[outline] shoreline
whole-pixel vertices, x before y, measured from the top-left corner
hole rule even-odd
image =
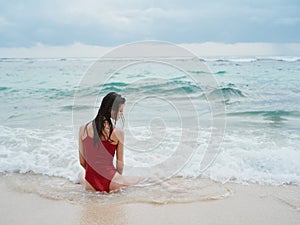
[[[70,224],[74,225],[101,224],[128,224],[132,225],[139,224],[217,224],[241,224],[245,225],[249,224],[270,224],[274,225],[279,224],[300,224],[300,186],[290,185],[277,186],[253,184],[249,184],[245,185],[233,183],[228,183],[224,184],[234,192],[231,195],[222,199],[210,199],[188,203],[169,203],[163,204],[130,202],[129,204],[123,203],[107,202],[103,205],[98,202],[73,201],[69,199],[48,199],[36,193],[23,192],[15,189],[10,186],[5,176],[1,175],[0,183],[1,207],[0,220],[1,224],[59,224],[66,225]],[[94,194],[93,198],[98,197]],[[213,185],[208,188],[214,188]]]

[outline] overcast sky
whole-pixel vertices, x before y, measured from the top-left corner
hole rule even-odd
[[[113,46],[130,42],[151,39],[167,41],[178,43],[192,43],[215,42],[226,43],[249,42],[294,43],[300,43],[300,0],[209,0],[205,1],[199,0],[171,0],[167,1],[157,0],[48,0],[0,0],[0,48],[15,47],[31,47],[40,44],[51,46],[71,45],[75,43],[80,43],[86,45]]]

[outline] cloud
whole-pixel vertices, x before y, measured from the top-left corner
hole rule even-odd
[[[193,52],[198,56],[211,57],[229,56],[230,57],[250,57],[273,56],[299,56],[300,48],[300,44],[298,43],[283,44],[275,43],[262,43],[258,42],[254,43],[239,43],[229,44],[219,43],[207,42],[205,43],[182,44],[183,47],[185,47]]]
[[[107,47],[96,46],[90,45],[86,45],[79,43],[74,43],[70,45],[62,46],[49,46],[39,43],[32,47],[4,48],[0,48],[0,58],[61,58],[84,57],[101,57],[111,49]]]
[[[228,43],[245,42],[300,42],[300,26],[299,19],[300,3],[295,0],[269,0],[263,1],[259,0],[245,1],[232,0],[198,1],[187,0],[159,1],[132,0],[128,1],[118,0],[111,1],[107,0],[49,0],[39,1],[30,0],[26,1],[3,1],[0,10],[0,47],[26,47],[35,46],[37,42],[47,45],[70,45],[75,42],[91,45],[113,46],[133,41],[149,39],[158,39],[178,43],[191,42],[224,42]]]
[[[0,16],[0,30],[2,26],[3,27],[11,25],[11,21],[10,23],[6,18]]]
[[[280,25],[284,25],[293,26],[300,24],[300,17],[286,17],[284,18],[280,18],[276,20],[276,23]]]

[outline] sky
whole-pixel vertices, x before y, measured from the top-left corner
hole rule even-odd
[[[196,0],[151,0],[30,0],[0,0],[0,47],[5,49],[26,48],[31,48],[39,46],[99,46],[110,47],[141,40],[160,40],[180,44],[207,43],[222,43],[226,45],[231,45],[237,43],[274,43],[279,44],[300,43],[300,1],[296,0]]]

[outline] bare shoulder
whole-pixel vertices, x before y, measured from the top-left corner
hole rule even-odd
[[[79,136],[82,140],[82,137],[84,133],[85,125],[82,125],[79,129]]]
[[[122,140],[123,142],[124,137],[124,133],[123,129],[119,128],[114,128],[113,133],[114,137],[115,135],[116,137],[119,141]]]
[[[79,131],[80,134],[83,134],[85,127],[85,125],[81,125],[83,126],[80,126]]]
[[[87,131],[89,135],[93,134],[93,128],[91,123],[89,123],[87,124],[82,125],[79,129],[79,138],[80,136],[82,140],[83,139],[87,136]]]
[[[123,129],[119,128],[114,128],[114,130],[112,130],[116,133],[114,134],[119,134],[124,136],[124,132]]]

